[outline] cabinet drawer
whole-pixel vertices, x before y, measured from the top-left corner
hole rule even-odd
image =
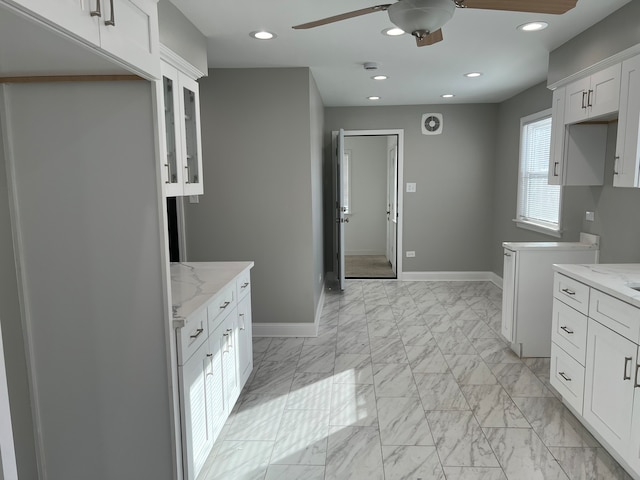
[[[235,308],[237,299],[236,288],[235,282],[233,282],[226,286],[210,303],[207,308],[207,316],[209,327],[209,334],[211,334],[226,314]]]
[[[557,345],[552,342],[551,353],[551,360],[550,383],[562,396],[565,401],[575,409],[578,413],[582,414],[583,410],[584,392],[584,382],[585,368]]]
[[[251,287],[250,270],[247,270],[241,274],[238,278],[236,282],[238,295],[237,296],[238,300],[242,299],[246,294],[250,292]]]
[[[176,329],[178,357],[178,365],[184,365],[193,354],[206,340],[208,336],[207,327],[207,310],[203,309],[202,311],[190,316],[184,327]]]
[[[573,279],[558,273],[554,274],[554,297],[577,310],[587,316],[589,305],[589,288],[588,286]]]
[[[555,298],[553,301],[552,326],[552,340],[579,363],[584,366],[585,362],[587,329],[587,317]]]
[[[633,306],[597,290],[592,289],[589,311],[589,317],[608,327],[615,332],[637,344],[640,343],[640,320],[639,309]]]

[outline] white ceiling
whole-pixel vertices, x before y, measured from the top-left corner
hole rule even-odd
[[[447,103],[471,103],[500,102],[546,79],[549,52],[621,7],[631,0],[579,0],[576,8],[560,16],[471,9],[456,9],[452,20],[443,27],[444,41],[432,46],[417,48],[413,36],[390,37],[381,35],[382,30],[392,26],[386,12],[379,12],[307,30],[293,30],[291,26],[375,5],[375,0],[239,0],[233,1],[171,0],[208,38],[209,68],[280,67],[310,67],[326,106],[399,105]],[[549,22],[549,28],[541,32],[526,33],[516,30],[516,26],[534,20]],[[383,82],[371,80],[372,72],[363,70],[363,62],[376,62],[380,65],[376,73],[388,75],[389,79]],[[277,34],[277,38],[269,41],[258,41],[249,37],[249,32],[265,29]],[[472,71],[484,72],[482,77],[467,80],[462,74]],[[441,99],[440,94],[455,93],[454,99]],[[378,95],[382,98],[375,102],[366,99],[370,95]]]

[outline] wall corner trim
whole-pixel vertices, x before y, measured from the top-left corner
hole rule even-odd
[[[313,323],[254,323],[252,327],[254,337],[317,337],[319,324],[322,313],[325,296],[325,292],[323,288],[315,314],[315,318]]]
[[[498,275],[493,272],[487,271],[455,272],[442,272],[403,272],[402,277],[402,281],[489,281],[502,289],[502,280]]]

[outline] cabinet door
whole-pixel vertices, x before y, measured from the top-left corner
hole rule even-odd
[[[238,368],[240,376],[241,387],[245,384],[253,368],[252,337],[251,297],[249,293],[239,302],[238,307]]]
[[[181,123],[181,136],[183,140],[182,149],[182,153],[184,160],[184,195],[198,195],[203,194],[202,163],[202,153],[200,129],[200,120],[199,87],[197,82],[183,74],[180,74],[181,100],[181,117],[183,120]]]
[[[588,117],[587,105],[588,95],[590,87],[590,78],[585,78],[572,83],[566,86],[565,102],[564,121],[565,124],[572,124],[584,120]]]
[[[195,479],[202,468],[208,456],[213,445],[213,437],[207,417],[208,407],[208,397],[207,392],[208,376],[211,370],[211,363],[208,354],[208,346],[206,341],[184,366],[179,367],[180,383],[180,403],[183,422],[182,427],[182,433],[184,445],[184,462],[188,479]]]
[[[501,334],[510,342],[514,342],[515,311],[516,273],[516,252],[504,249],[503,292],[502,323]]]
[[[151,0],[100,0],[104,3],[102,19],[100,23],[100,42],[102,49],[110,53],[149,78],[156,79],[160,77],[159,40],[157,9],[156,3]]]
[[[595,117],[611,113],[618,111],[619,105],[621,65],[617,64],[591,75],[590,89],[587,98],[587,102],[589,109],[589,117]]]
[[[180,139],[181,132],[179,116],[180,107],[179,102],[180,89],[177,69],[163,62],[161,65],[163,96],[162,109],[164,113],[160,118],[161,125],[164,132],[165,144],[164,161],[162,165],[162,178],[166,196],[181,196],[183,191],[183,171],[181,157],[182,150]]]
[[[563,179],[563,164],[565,131],[566,129],[564,120],[565,98],[566,87],[557,88],[553,93],[552,108],[552,126],[548,179],[548,185],[562,185]]]
[[[211,333],[208,340],[209,344],[209,369],[207,379],[207,403],[208,421],[210,422],[212,435],[214,442],[220,433],[223,427],[227,417],[227,408],[224,396],[223,373],[223,351],[225,342],[222,334],[224,325],[222,325]]]
[[[47,24],[55,26],[83,39],[87,42],[97,47],[100,43],[99,28],[98,24],[101,15],[104,19],[104,0],[5,0],[8,4],[17,6],[22,9],[26,10],[45,21]]]
[[[640,472],[640,346],[637,352],[636,361],[634,368],[634,399],[633,412],[631,420],[632,428],[632,437],[631,439],[629,453],[626,458],[631,467],[637,472]]]
[[[627,451],[631,432],[631,419],[634,396],[633,376],[637,353],[637,346],[628,340],[592,319],[588,319],[587,350],[585,376],[584,419],[616,450],[622,452]]]
[[[223,341],[222,357],[223,367],[223,377],[225,394],[226,408],[227,413],[230,412],[240,393],[240,381],[238,371],[237,353],[238,347],[238,334],[237,311],[235,308],[227,317],[222,324],[223,329],[222,333]]]
[[[639,175],[640,159],[640,153],[638,144],[640,128],[640,55],[626,61],[622,65],[619,115],[613,185],[617,187],[640,187]]]

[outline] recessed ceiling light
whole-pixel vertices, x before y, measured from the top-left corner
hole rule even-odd
[[[533,32],[542,30],[548,27],[550,25],[546,22],[541,21],[537,21],[535,22],[531,22],[524,24],[518,26],[517,29],[522,31],[529,32]]]
[[[464,74],[465,77],[470,78],[475,78],[480,76],[483,74],[480,72],[472,72]]]
[[[381,32],[383,35],[390,36],[399,36],[405,34],[405,32],[399,28],[395,27],[391,27],[393,28],[389,28],[385,29]]]
[[[443,98],[452,98],[456,95],[452,94],[444,94],[440,96]]]
[[[255,31],[250,33],[250,37],[260,40],[269,40],[274,38],[277,36],[274,33],[262,30],[263,31]]]
[[[385,75],[377,75],[370,78],[377,80],[385,80],[389,78]]]
[[[378,96],[370,96],[366,98],[369,100],[373,100],[371,101],[380,100],[380,97]]]

